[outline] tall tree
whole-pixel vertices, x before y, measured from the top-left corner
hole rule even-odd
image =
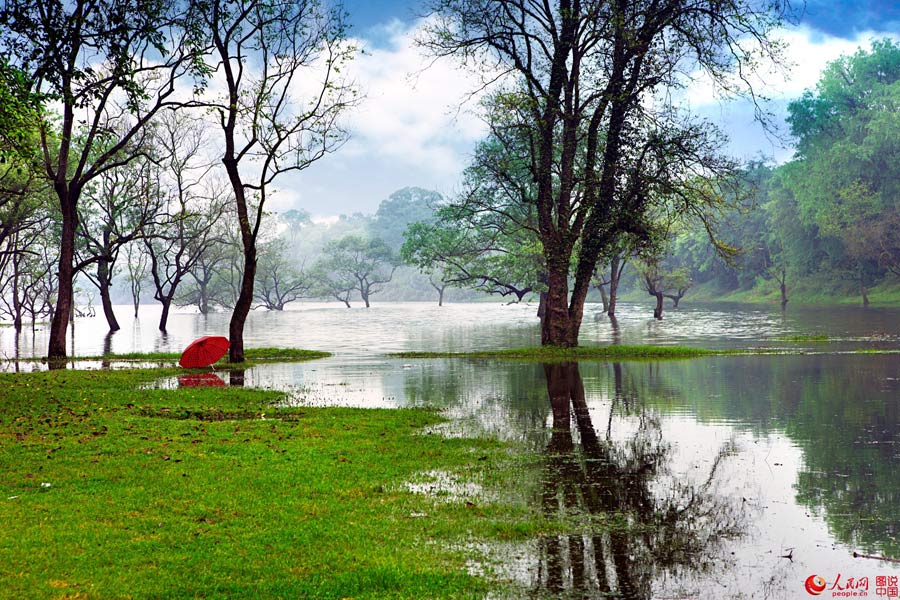
[[[244,361],[243,328],[253,302],[257,260],[257,243],[267,201],[276,178],[289,172],[303,170],[342,144],[346,136],[337,123],[338,115],[355,100],[355,92],[340,80],[341,67],[352,55],[355,49],[346,42],[342,11],[328,9],[316,0],[285,2],[278,0],[197,0],[190,19],[202,40],[198,45],[212,48],[207,60],[216,87],[224,90],[220,98],[196,103],[213,110],[218,117],[224,149],[221,159],[233,190],[244,258],[241,283],[229,327],[229,360],[234,363]]]
[[[48,355],[51,359],[66,357],[66,330],[73,299],[74,260],[79,198],[87,184],[105,172],[131,161],[136,155],[143,129],[159,109],[171,103],[177,79],[195,65],[175,18],[184,11],[183,3],[158,0],[6,0],[0,9],[0,61],[15,66],[27,76],[31,92],[53,101],[61,112],[59,122],[45,121],[40,125],[44,173],[58,195],[62,223],[58,273],[59,285],[57,303],[50,329]],[[83,138],[76,145],[75,135]]]
[[[709,127],[680,117],[676,106],[660,90],[682,86],[685,73],[701,72],[725,91],[738,92],[733,73],[737,70],[742,85],[754,63],[754,53],[776,54],[768,34],[781,21],[783,2],[759,4],[745,0],[616,0],[561,0],[541,3],[528,0],[434,0],[431,4],[437,17],[422,42],[436,54],[457,56],[481,69],[487,80],[501,80],[507,86],[492,105],[493,132],[512,130],[529,140],[529,162],[536,188],[535,203],[539,235],[546,264],[548,290],[541,342],[552,345],[577,346],[585,300],[599,255],[623,232],[649,237],[648,215],[662,195],[678,200],[670,205],[684,212],[701,212],[704,205],[718,201],[715,185],[697,185],[696,175],[728,171],[734,166],[716,156],[717,136]],[[575,275],[570,298],[569,279]]]

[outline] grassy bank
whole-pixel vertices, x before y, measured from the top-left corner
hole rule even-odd
[[[606,360],[676,359],[715,355],[747,353],[749,351],[735,350],[715,350],[678,346],[641,346],[609,345],[607,346],[581,346],[574,348],[542,347],[533,347],[467,352],[408,352],[394,353],[389,355],[400,358],[460,358],[525,360],[546,362],[567,361]]]
[[[494,489],[511,489],[506,477],[523,469],[521,464],[510,470],[508,449],[498,442],[423,435],[423,429],[441,420],[436,414],[422,410],[275,409],[276,393],[236,388],[163,390],[137,389],[138,385],[175,369],[103,372],[60,371],[0,376],[0,586],[9,598],[458,598],[478,596],[496,585],[466,573],[465,564],[475,551],[466,544],[481,539],[519,539],[535,534],[540,524],[523,502],[510,495],[458,498],[450,492],[433,495],[413,494],[406,484],[430,472],[446,473]]]
[[[815,280],[799,280],[789,284],[789,305],[839,305],[862,306],[862,300],[858,285],[840,280],[829,281]],[[690,289],[682,302],[686,305],[692,302],[723,302],[780,305],[780,293],[775,283],[769,283],[746,290],[723,290],[714,285],[699,285]],[[871,306],[900,306],[900,281],[888,279],[869,289],[868,293]],[[624,301],[644,303],[651,307],[654,300],[642,291],[632,290],[620,296]],[[666,309],[669,309],[670,302],[666,300]]]
[[[293,348],[273,348],[245,348],[245,358],[247,362],[255,363],[260,362],[299,362],[324,358],[332,356],[330,352]],[[157,362],[162,363],[178,361],[182,353],[172,352],[134,352],[130,353],[68,357],[66,361],[95,360],[125,361],[142,362]],[[227,354],[215,364],[219,366],[228,366]],[[19,359],[23,361],[43,361],[43,357]]]

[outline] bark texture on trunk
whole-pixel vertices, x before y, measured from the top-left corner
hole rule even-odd
[[[569,313],[568,282],[567,260],[565,265],[548,265],[548,290],[546,294],[545,314],[542,323],[542,345],[549,345],[563,347],[571,347],[570,337],[571,321]]]
[[[255,245],[245,249],[245,263],[240,292],[231,317],[229,328],[229,338],[230,342],[229,355],[230,362],[235,363],[244,362],[243,329],[253,301],[253,287],[257,264]]]
[[[109,327],[110,332],[118,331],[120,327],[115,316],[110,295],[111,280],[108,263],[102,260],[98,263],[97,270],[97,278],[103,311]]]
[[[663,310],[663,302],[664,296],[660,293],[651,293],[651,295],[656,297],[657,302],[654,311],[654,317],[658,320],[662,320]]]
[[[73,309],[74,258],[75,254],[75,237],[78,221],[76,206],[77,198],[77,192],[68,188],[64,184],[56,183],[55,188],[60,201],[60,207],[62,215],[62,223],[58,269],[57,275],[58,279],[57,302],[55,307],[49,335],[48,357],[53,363],[53,359],[61,359],[67,357],[66,338],[69,317]]]

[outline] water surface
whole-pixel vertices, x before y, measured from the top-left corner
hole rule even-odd
[[[439,308],[429,304],[399,303],[348,310],[333,304],[305,304],[284,313],[252,312],[247,328],[247,346],[292,346],[334,351],[333,358],[305,363],[267,365],[215,375],[224,383],[283,389],[290,404],[377,407],[431,406],[452,417],[443,433],[494,435],[540,453],[541,461],[521,477],[534,509],[572,524],[569,533],[479,549],[495,560],[470,566],[519,583],[534,597],[719,598],[803,598],[806,578],[818,574],[828,582],[825,598],[866,577],[868,597],[879,597],[878,577],[900,576],[900,564],[852,555],[900,559],[900,356],[845,353],[855,349],[900,349],[900,310],[845,307],[826,309],[686,306],[655,322],[646,306],[624,304],[615,324],[590,305],[581,344],[630,343],[683,344],[707,347],[778,347],[804,351],[804,356],[725,356],[665,362],[589,362],[548,365],[469,359],[413,360],[384,357],[384,353],[405,350],[474,350],[538,344],[539,336],[533,305],[459,304]],[[153,310],[108,338],[101,319],[78,319],[71,348],[76,355],[139,351],[178,351],[196,336],[226,332],[228,315],[174,314],[166,337],[156,332]],[[16,339],[10,328],[0,328],[0,352],[7,356],[41,355],[46,344],[45,330]],[[786,341],[793,336],[828,336],[828,342]],[[180,385],[176,378],[156,385]]]

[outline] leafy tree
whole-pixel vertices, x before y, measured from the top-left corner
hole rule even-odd
[[[161,108],[172,104],[176,81],[196,65],[176,18],[184,12],[184,3],[136,0],[72,0],[7,0],[0,8],[0,63],[17,68],[28,83],[27,93],[59,105],[59,121],[41,120],[42,172],[57,194],[61,217],[57,305],[51,324],[48,357],[59,358],[66,356],[66,329],[73,301],[74,262],[79,200],[89,183],[106,172],[133,160],[139,153],[144,128]]]
[[[370,296],[382,290],[384,284],[390,282],[399,263],[399,258],[384,241],[378,238],[368,239],[360,236],[350,235],[331,242],[326,246],[324,259],[319,262],[315,269],[318,274],[325,275],[324,287],[329,293],[341,300],[349,307],[349,291],[354,290],[358,291],[367,308],[370,307]]]
[[[437,192],[416,187],[407,187],[394,192],[385,200],[380,203],[369,228],[371,235],[381,239],[395,252],[399,252],[404,242],[404,232],[409,225],[415,222],[431,222],[434,218],[434,211],[443,201],[442,195]]]
[[[900,131],[900,46],[888,40],[873,42],[870,51],[861,50],[852,56],[845,56],[829,64],[813,91],[808,91],[798,100],[790,103],[788,121],[797,140],[797,166],[788,182],[804,222],[816,226],[825,243],[824,247],[832,267],[858,283],[864,304],[868,304],[867,287],[880,269],[900,272],[900,239],[891,223],[897,223],[900,210],[900,168],[896,159],[900,152],[897,140]]]
[[[438,207],[430,219],[410,224],[405,235],[406,240],[401,251],[405,261],[428,273],[440,272],[442,281],[458,287],[467,287],[490,294],[515,297],[519,302],[528,294],[544,291],[544,261],[537,235],[537,216],[533,207],[534,191],[522,142],[516,146],[517,154],[511,154],[508,147],[494,137],[490,137],[477,146],[473,164],[464,171],[464,190],[458,197]]]
[[[728,173],[734,166],[714,152],[721,141],[709,125],[682,118],[660,90],[681,85],[683,72],[701,72],[727,92],[738,92],[732,73],[740,70],[742,83],[754,64],[750,46],[772,57],[778,53],[768,37],[772,28],[780,23],[782,2],[759,5],[742,0],[687,2],[680,0],[637,0],[612,3],[574,0],[539,3],[522,0],[434,0],[431,4],[437,17],[422,42],[436,55],[456,56],[481,68],[487,82],[506,72],[506,87],[492,98],[489,117],[494,135],[512,148],[527,139],[527,163],[535,188],[533,201],[547,278],[547,311],[542,323],[542,344],[577,346],[584,304],[597,261],[622,232],[650,238],[655,207],[662,201],[678,211],[703,215],[703,208],[720,200],[717,181],[700,182],[696,173]],[[742,42],[746,37],[756,40],[752,46]],[[569,280],[575,275],[570,297]]]

